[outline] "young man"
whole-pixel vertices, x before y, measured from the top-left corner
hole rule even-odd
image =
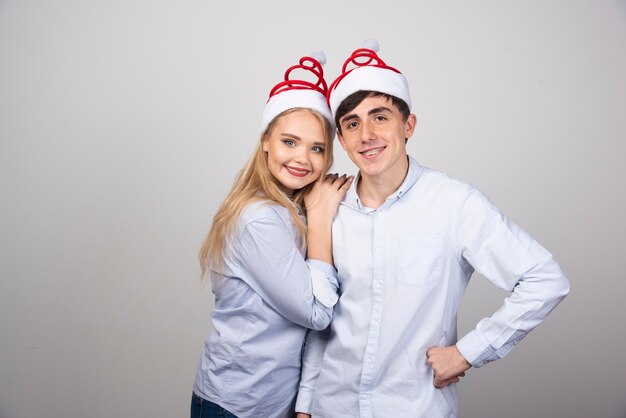
[[[550,254],[526,233],[510,221],[477,189],[441,173],[421,166],[406,153],[405,143],[415,130],[416,118],[410,111],[411,102],[407,82],[403,75],[379,59],[374,49],[364,48],[354,52],[344,65],[342,73],[330,88],[329,99],[338,129],[339,142],[359,169],[359,174],[344,198],[333,224],[333,250],[341,291],[331,325],[327,331],[310,333],[305,346],[302,375],[296,411],[319,417],[457,417],[458,411],[457,382],[471,366],[478,367],[504,356],[530,331],[538,325],[569,292],[569,283]],[[497,312],[479,322],[473,330],[457,341],[456,315],[465,289],[473,271],[478,271],[498,287],[512,292]]]

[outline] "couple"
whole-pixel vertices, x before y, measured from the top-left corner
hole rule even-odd
[[[476,188],[418,164],[405,150],[416,124],[406,78],[377,55],[377,44],[355,50],[345,62],[338,78],[327,88],[319,60],[308,56],[286,71],[285,80],[273,88],[263,114],[263,131],[257,150],[217,213],[200,255],[204,270],[210,273],[215,300],[212,332],[208,337],[197,369],[190,415],[196,417],[317,417],[457,417],[458,411],[457,384],[467,370],[503,357],[556,307],[569,291],[569,283],[550,254],[489,202]],[[512,293],[497,312],[479,322],[471,332],[457,340],[456,314],[472,272],[479,271],[495,285]],[[360,170],[356,178],[326,174],[332,162],[332,145],[335,129],[341,146]],[[314,83],[291,77],[293,71],[310,71],[318,80]]]

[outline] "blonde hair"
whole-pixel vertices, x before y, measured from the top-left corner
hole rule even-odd
[[[324,170],[318,181],[322,181],[333,162],[333,153],[332,146],[334,133],[328,120],[318,112],[310,109],[300,108],[292,108],[281,113],[272,120],[261,135],[256,150],[246,165],[237,177],[231,190],[214,217],[211,228],[202,245],[199,256],[203,277],[212,266],[221,268],[226,247],[244,208],[254,201],[266,201],[278,204],[289,210],[300,236],[300,246],[304,247],[306,240],[306,227],[298,213],[306,214],[306,209],[304,205],[304,198],[313,185],[312,183],[297,191],[290,198],[282,191],[281,185],[269,170],[267,155],[263,150],[263,142],[271,133],[278,120],[285,115],[298,111],[307,111],[314,115],[321,123],[325,141],[324,154]]]

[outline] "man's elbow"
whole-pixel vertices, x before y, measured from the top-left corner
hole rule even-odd
[[[546,270],[548,271],[546,285],[549,290],[550,299],[554,299],[557,303],[563,300],[569,293],[571,289],[571,285],[570,281],[556,262],[552,259],[551,266]]]
[[[561,278],[558,283],[558,287],[557,292],[559,296],[559,299],[564,299],[569,293],[571,289],[571,284],[568,278],[564,275],[562,275]]]

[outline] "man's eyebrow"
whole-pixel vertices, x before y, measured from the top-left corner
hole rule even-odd
[[[381,106],[370,110],[369,112],[368,110],[368,115],[376,114],[377,113],[384,113],[386,112],[391,113],[391,109],[384,107]]]
[[[368,116],[370,116],[377,113],[391,113],[391,109],[383,106],[375,108],[374,108],[368,111]],[[353,113],[354,114],[349,114],[341,118],[340,123],[342,124],[349,121],[356,119],[359,119],[358,115]]]
[[[358,115],[354,113],[353,114],[349,114],[341,118],[340,123],[342,124],[348,121],[354,120],[355,119],[359,119]]]

